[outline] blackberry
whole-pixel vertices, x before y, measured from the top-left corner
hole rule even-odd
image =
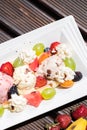
[[[44,50],[44,52],[49,52],[50,50],[49,46],[48,48],[47,46]]]
[[[18,92],[17,87],[18,86],[14,85],[9,89],[8,94],[8,98],[9,100],[11,98],[11,94],[15,94],[19,95]]]
[[[82,74],[80,71],[76,71],[74,77],[73,81],[76,82],[82,79],[83,75]]]

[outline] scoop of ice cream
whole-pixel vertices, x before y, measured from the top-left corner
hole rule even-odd
[[[23,111],[26,105],[27,105],[27,101],[22,95],[18,96],[17,94],[12,94],[11,97],[12,98],[8,100],[8,107],[10,111],[15,112],[19,112]]]
[[[5,103],[3,102],[7,101],[7,94],[10,88],[12,87],[13,83],[13,78],[8,75],[4,73],[0,72],[0,103]]]
[[[69,58],[73,55],[72,54],[71,48],[70,48],[64,44],[60,44],[56,47],[57,53],[57,54],[60,58],[61,56],[61,59],[65,59],[66,57]]]
[[[15,68],[13,76],[14,82],[16,84],[19,91],[19,94],[25,94],[33,89],[35,85],[36,81],[36,77],[33,71],[30,70],[28,65],[23,65],[25,66],[22,66]]]
[[[30,63],[36,58],[35,51],[34,52],[31,48],[31,50],[27,49],[22,49],[19,54],[19,56],[24,62],[29,64]]]
[[[37,71],[38,76],[39,75],[42,75],[46,77],[48,79],[54,80],[58,82],[64,82],[66,80],[72,80],[74,78],[74,74],[75,74],[70,68],[66,67],[65,66],[62,59],[57,55],[52,55],[54,56],[51,56],[42,62],[42,63],[39,67]]]

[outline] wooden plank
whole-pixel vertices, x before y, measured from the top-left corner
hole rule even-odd
[[[57,16],[61,15],[61,17],[64,17],[69,15],[73,15],[75,17],[76,21],[77,22],[80,29],[85,33],[87,33],[87,1],[85,0],[38,0],[36,1],[44,6],[44,8],[48,8],[56,14],[56,19],[57,17]],[[28,0],[30,1],[32,0]]]
[[[6,41],[11,39],[12,37],[1,29],[0,30],[0,44]]]
[[[54,19],[50,17],[41,11],[33,5],[26,0],[1,0],[0,2],[1,2],[0,6],[1,14],[1,22],[3,23],[10,28],[13,28],[11,29],[19,34],[22,34],[35,29],[37,28],[45,25],[52,22],[53,20],[54,22]]]

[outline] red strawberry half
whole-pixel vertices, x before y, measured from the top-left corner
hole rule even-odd
[[[52,54],[56,54],[57,50],[56,52],[56,47],[61,43],[58,42],[53,42],[52,44],[51,42],[50,49]]]
[[[11,76],[13,76],[13,73],[14,69],[11,63],[9,62],[5,62],[7,63],[2,64],[0,68],[0,71],[7,74]]]
[[[71,113],[72,118],[75,120],[81,117],[87,117],[87,106],[83,104],[82,104],[79,106],[73,111]]]
[[[36,78],[36,83],[35,87],[38,88],[45,86],[47,83],[47,79],[45,77],[39,76]]]

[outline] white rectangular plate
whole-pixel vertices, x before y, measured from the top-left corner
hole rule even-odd
[[[85,96],[87,95],[87,48],[81,35],[78,28],[73,16],[69,16],[67,17],[62,19],[35,30],[20,36],[16,38],[0,44],[0,64],[4,63],[6,61],[11,60],[16,57],[16,50],[20,49],[21,48],[26,44],[29,48],[33,46],[36,43],[41,42],[45,44],[45,46],[49,46],[49,44],[55,41],[57,41],[68,44],[72,49],[73,51],[73,56],[77,66],[77,68],[75,68],[83,73],[83,77],[81,81],[77,82],[74,86],[68,89],[57,89],[57,93],[55,97],[53,99],[46,101],[42,101],[39,107],[37,108],[36,108],[32,106],[27,106],[25,110],[23,112],[17,113],[12,113],[7,110],[5,112],[3,116],[3,117],[0,118],[0,129],[2,130],[13,126],[28,120],[33,118],[37,116],[47,112],[70,102]]]

